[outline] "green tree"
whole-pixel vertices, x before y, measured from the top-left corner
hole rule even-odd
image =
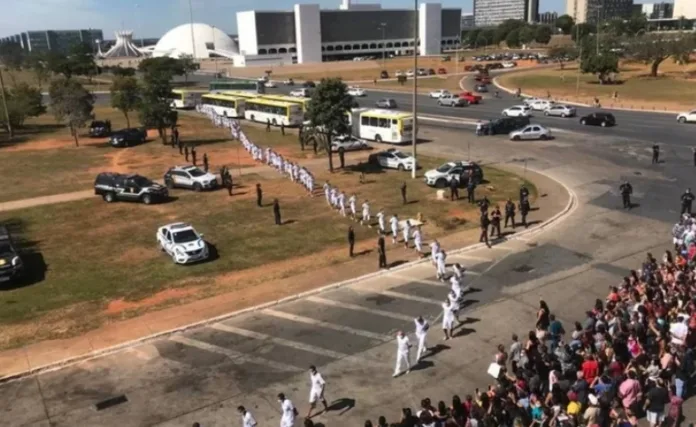
[[[110,69],[111,73],[115,76],[119,76],[130,77],[135,76],[136,71],[134,68],[128,67],[122,67],[119,65]]]
[[[566,35],[570,34],[575,24],[574,18],[566,14],[558,17],[555,22],[555,26],[560,29],[562,33]]]
[[[70,79],[74,76],[87,76],[91,77],[97,74],[97,67],[94,59],[94,55],[90,46],[85,43],[74,44],[66,55],[58,52],[48,52],[46,59],[47,68],[53,73],[63,75],[66,79]]]
[[[571,37],[573,41],[579,42],[586,38],[589,35],[595,33],[595,26],[585,23],[575,24],[571,32]]]
[[[495,42],[495,35],[496,31],[495,28],[488,28],[483,30],[480,34],[479,38],[483,38],[484,44],[479,44],[479,46],[483,46],[495,44],[500,42]]]
[[[141,102],[141,91],[136,78],[131,76],[117,76],[113,81],[111,87],[111,106],[116,109],[122,112],[127,122],[127,127],[131,127],[130,124],[129,113],[138,109]]]
[[[13,128],[18,128],[23,126],[25,120],[30,117],[37,117],[46,112],[46,108],[42,103],[41,91],[24,83],[20,83],[10,90],[5,92],[5,96],[8,110],[6,115],[3,104],[4,103],[0,103],[0,127],[4,128],[8,131]],[[10,121],[9,127],[7,121],[8,116]]]
[[[546,25],[538,25],[536,29],[534,36],[534,40],[538,43],[543,44],[548,44],[551,39],[553,34],[553,30],[550,26]]]
[[[514,29],[508,33],[505,39],[506,44],[510,48],[516,48],[520,47],[520,29]]]
[[[179,76],[184,75],[185,71],[182,62],[176,58],[164,57],[156,57],[154,58],[148,58],[141,61],[138,68],[144,75],[155,76],[165,78],[170,81],[175,76]]]
[[[615,18],[610,20],[603,23],[603,28],[602,32],[610,34],[614,36],[621,36],[627,33],[628,29],[627,24],[623,19],[619,18]]]
[[[606,83],[609,75],[618,72],[618,56],[609,51],[600,51],[598,54],[595,49],[588,49],[583,52],[583,57],[581,61],[581,73],[596,74],[601,85],[602,84]]]
[[[509,19],[502,22],[494,31],[493,44],[499,44],[503,41],[506,41],[508,34],[514,30],[518,30],[523,27],[527,25],[525,21],[512,19]]]
[[[530,43],[534,41],[535,35],[535,28],[529,25],[519,28],[521,29],[517,30],[519,43],[521,45],[525,45]],[[512,32],[507,35],[514,34]],[[507,43],[507,38],[506,41]]]
[[[648,21],[645,15],[641,13],[641,15],[632,17],[625,23],[626,34],[630,36],[634,36],[638,35],[642,31],[647,31],[648,27]]]
[[[657,78],[659,67],[668,58],[672,57],[674,61],[681,64],[688,63],[690,59],[690,54],[696,46],[696,41],[693,34],[680,33],[676,35],[672,34],[667,35],[659,34],[644,34],[638,37],[633,37],[627,40],[627,53],[630,59],[650,65],[650,76]]]
[[[312,94],[312,100],[307,111],[307,115],[313,129],[316,137],[323,148],[327,153],[329,161],[329,170],[333,173],[333,163],[331,145],[331,140],[333,136],[347,132],[349,128],[347,115],[355,105],[355,101],[347,92],[347,88],[344,82],[338,78],[323,78]]]
[[[555,46],[549,49],[548,54],[550,58],[558,63],[561,69],[564,69],[565,65],[565,62],[578,56],[578,54],[576,46],[570,45],[558,45],[560,46]]]
[[[79,129],[85,127],[90,119],[91,121],[94,104],[94,97],[80,83],[75,80],[66,77],[52,81],[49,90],[50,102],[50,108],[53,114],[58,121],[67,125],[75,141],[75,145],[79,147]]]
[[[32,71],[36,80],[39,89],[43,88],[43,83],[47,82],[50,76],[50,70],[48,69],[46,56],[43,52],[39,51],[31,51],[27,56],[25,62],[24,67]]]
[[[178,60],[168,61],[173,58],[158,57],[146,59],[140,63],[140,68],[143,73],[143,86],[141,100],[138,110],[141,123],[145,126],[156,129],[164,145],[167,141],[167,129],[176,124],[178,115],[171,107],[172,78],[177,69],[175,68],[179,62]]]
[[[21,45],[15,42],[4,42],[0,44],[0,63],[7,70],[13,86],[16,86],[16,79],[14,73],[15,71],[19,71],[23,66],[25,55]]]
[[[476,28],[469,30],[466,39],[464,40],[464,44],[468,44],[469,46],[473,46],[478,44],[478,40],[479,36],[483,31],[483,29],[479,28]]]
[[[179,59],[185,80],[186,84],[188,81],[188,76],[199,68],[199,65],[195,61],[193,55],[182,54]]]

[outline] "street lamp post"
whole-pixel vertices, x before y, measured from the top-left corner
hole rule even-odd
[[[216,27],[214,26],[212,26],[213,34],[213,49],[216,50],[216,30],[215,32]],[[216,56],[215,58],[213,58],[215,65],[215,73],[217,79],[218,71],[218,61]]]
[[[419,16],[418,9],[418,0],[414,0],[414,37],[413,60],[414,67],[413,80],[412,109],[413,120],[412,139],[412,156],[414,160],[412,171],[412,179],[416,179],[417,173],[417,149],[418,129],[417,106],[418,55]]]
[[[383,22],[379,24],[382,31],[382,39],[383,43],[382,44],[382,57],[383,55],[382,65],[383,69],[386,65],[385,66],[386,58],[386,42],[385,44],[386,36],[386,28],[387,24]]]
[[[194,35],[193,18],[192,5],[192,1],[190,0],[188,1],[189,5],[190,23],[192,45],[193,57],[195,58],[197,57],[196,52],[195,40]]]

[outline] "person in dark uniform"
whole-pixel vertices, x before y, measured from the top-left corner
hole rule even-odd
[[[233,194],[233,184],[231,179],[232,178],[227,175],[226,174],[223,178],[223,186],[227,189],[228,193],[228,196],[232,196]]]
[[[526,218],[530,210],[530,205],[527,197],[520,201],[519,209],[521,214],[522,220],[522,224],[526,227],[524,228],[529,227],[527,223]]]
[[[404,181],[400,187],[402,202],[404,205],[407,204],[407,185],[405,181]]]
[[[509,198],[505,206],[505,221],[504,225],[506,229],[508,227],[508,223],[510,220],[513,230],[515,227],[515,213],[516,207],[514,203],[511,198]]]
[[[659,159],[660,149],[658,144],[656,142],[652,147],[652,164],[656,164],[659,163]]]
[[[480,210],[481,214],[488,213],[488,208],[489,210],[490,203],[489,199],[485,196],[484,197],[479,203]]]
[[[174,137],[175,139],[175,143],[178,144],[179,142],[179,134],[178,127],[175,126],[172,132],[173,132]]]
[[[475,203],[475,189],[476,185],[472,177],[469,177],[467,185],[467,199],[469,203]]]
[[[177,138],[177,145],[179,152],[180,155],[184,154],[183,153],[183,144],[180,138]]]
[[[192,162],[195,167],[197,164],[197,155],[196,150],[194,145],[191,149],[191,152]]]
[[[383,235],[380,235],[377,242],[377,246],[379,262],[379,269],[386,268],[387,268],[386,252],[385,245],[385,241]]]
[[[299,128],[298,137],[298,141],[300,142],[301,150],[304,151],[304,142],[303,138],[304,134],[304,126],[300,126]]]
[[[347,237],[349,246],[349,255],[351,258],[354,257],[355,234],[352,226],[349,226]]]
[[[694,196],[691,192],[691,188],[687,188],[686,192],[681,196],[681,213],[682,215],[686,213],[690,214],[691,216],[692,210],[692,203],[695,197]]]
[[[490,237],[494,237],[496,233],[498,238],[502,237],[501,234],[501,226],[502,214],[499,207],[496,205],[491,215],[491,232]]]
[[[203,158],[204,171],[207,172],[208,172],[209,168],[209,162],[208,158],[207,153],[204,153]]]
[[[170,136],[170,146],[171,148],[175,148],[176,146],[176,139],[174,134],[173,132]]]
[[[524,185],[523,185],[520,187],[519,196],[520,203],[523,199],[527,199],[529,195],[529,191],[527,187]]]
[[[256,185],[256,197],[257,205],[258,207],[262,207],[262,198],[263,194],[262,190],[261,185],[262,184],[258,183]]]
[[[342,170],[345,166],[345,154],[344,150],[339,150],[338,155],[339,155],[340,167]]]
[[[275,225],[281,225],[281,216],[279,202],[277,198],[273,200],[273,209]]]
[[[270,119],[267,119],[266,128],[266,132],[270,132],[271,130],[271,124]]]
[[[225,170],[225,177],[229,185],[229,193],[230,197],[232,195],[233,187],[233,178],[231,174],[227,168]]]
[[[622,196],[623,206],[624,209],[630,209],[632,208],[632,204],[630,198],[631,195],[633,190],[631,185],[628,181],[624,181],[624,183],[620,185],[619,189]]]
[[[480,218],[480,222],[481,232],[479,242],[485,242],[487,246],[491,246],[490,245],[488,238],[488,228],[490,224],[490,220],[487,212],[482,213],[482,214]]]
[[[459,180],[455,178],[452,178],[449,184],[450,184],[450,199],[451,201],[458,200],[459,198],[459,194],[458,190],[459,184]]]
[[[696,147],[694,147],[693,149],[692,147],[693,157],[693,161],[695,167],[696,165]]]
[[[282,123],[281,121],[280,126],[281,133],[284,137],[285,133],[285,127],[283,122]]]
[[[185,161],[188,162],[189,160],[189,149],[187,144],[184,148]]]

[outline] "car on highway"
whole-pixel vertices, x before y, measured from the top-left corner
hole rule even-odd
[[[274,81],[270,80],[269,80],[264,83],[264,87],[269,88],[276,88],[277,86],[277,85]]]
[[[311,95],[311,88],[307,88],[305,87],[306,88],[301,88],[293,90],[290,92],[290,96],[307,98],[312,96]]]
[[[464,91],[466,92],[460,92],[459,97],[467,101],[468,104],[478,104],[482,102],[482,96],[471,93],[473,92]]]
[[[483,172],[480,166],[476,163],[464,161],[457,161],[455,162],[448,162],[441,165],[437,168],[425,172],[424,177],[424,181],[426,185],[438,188],[443,188],[448,186],[450,182],[454,179],[458,181],[460,186],[467,184],[470,171],[473,171],[473,176],[477,184],[483,180]]]
[[[378,165],[384,168],[396,169],[400,171],[412,170],[415,164],[415,159],[410,155],[396,149],[389,149],[384,151],[372,154],[368,158],[369,163]]]
[[[524,105],[529,106],[533,103],[540,101],[544,101],[545,99],[543,98],[529,97],[523,99],[522,102]]]
[[[488,90],[488,85],[482,84],[477,84],[474,89],[476,92],[481,93],[486,93],[490,90]]]
[[[550,130],[540,125],[536,124],[530,124],[521,129],[510,132],[509,136],[511,140],[517,141],[520,140],[538,140],[536,139],[545,140],[550,139],[552,135]]]
[[[428,71],[427,70],[423,68],[419,68],[417,71],[418,76],[424,76],[428,75]]]
[[[385,98],[378,100],[375,104],[377,108],[393,109],[397,108],[397,104],[395,100],[391,98]]]
[[[580,123],[583,125],[598,126],[604,127],[615,126],[616,122],[615,118],[612,113],[599,112],[595,112],[588,115],[584,116],[580,119]]]
[[[429,96],[436,99],[441,97],[445,95],[449,95],[451,93],[447,90],[443,89],[439,89],[429,93]]]
[[[128,175],[106,172],[97,175],[94,185],[95,194],[101,196],[106,202],[111,203],[119,200],[124,201],[133,201],[148,204],[164,201],[168,199],[168,192],[167,188],[144,177],[139,175]]]
[[[546,110],[555,104],[554,101],[543,99],[539,99],[534,101],[527,104],[526,105],[530,108],[535,111],[544,111]]]
[[[680,123],[696,123],[696,110],[692,110],[694,111],[678,113],[677,117],[677,121]]]
[[[467,106],[469,102],[465,99],[453,94],[447,94],[440,97],[437,102],[438,106],[458,107]]]
[[[213,189],[217,188],[218,184],[216,175],[206,172],[195,166],[191,165],[186,165],[182,166],[175,166],[168,169],[164,176],[164,182],[168,189],[183,188],[192,189],[197,192],[206,189]]]
[[[409,77],[414,77],[415,73],[413,69],[410,69],[406,71],[406,76]]]
[[[366,91],[363,89],[359,87],[354,87],[350,86],[352,87],[348,87],[347,93],[352,96],[357,97],[362,97],[366,96]]]
[[[289,86],[294,86],[294,80],[291,78],[289,78],[283,81],[283,83],[284,85]]]
[[[314,88],[316,87],[316,83],[310,80],[303,82],[303,87],[306,88]]]
[[[559,104],[555,104],[550,107],[544,111],[544,115],[546,116],[563,117],[561,118],[574,117],[577,113],[576,109],[575,107]]]
[[[530,120],[529,117],[505,117],[503,118],[499,118],[483,124],[482,131],[484,135],[508,134],[511,132],[524,127],[530,124]]]
[[[204,260],[209,257],[209,249],[203,235],[199,233],[189,224],[179,222],[168,224],[158,228],[156,235],[156,239],[162,251],[168,254],[176,264],[188,264]]]
[[[513,61],[505,61],[503,62],[502,63],[502,67],[506,69],[508,69],[513,68],[517,66],[517,63]]]
[[[361,150],[369,148],[369,145],[363,140],[351,135],[340,135],[333,138],[331,144],[331,148],[333,152],[337,152],[354,151]]]
[[[24,271],[24,264],[19,252],[18,248],[7,226],[3,225],[0,225],[0,283],[13,281],[21,278]]]
[[[531,116],[531,108],[525,105],[516,105],[511,107],[507,108],[502,111],[502,115],[506,117],[527,117]]]
[[[144,143],[147,139],[147,132],[146,128],[125,128],[112,133],[109,141],[111,146],[119,148],[132,146]]]
[[[486,75],[476,75],[474,79],[481,84],[491,84],[491,78]]]

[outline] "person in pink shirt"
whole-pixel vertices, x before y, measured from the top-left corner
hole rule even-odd
[[[642,391],[639,380],[638,382],[637,377],[635,371],[632,370],[628,372],[628,377],[620,384],[619,391],[619,396],[626,411],[627,415],[632,422],[637,420],[636,416],[640,411],[640,402],[642,395]]]

